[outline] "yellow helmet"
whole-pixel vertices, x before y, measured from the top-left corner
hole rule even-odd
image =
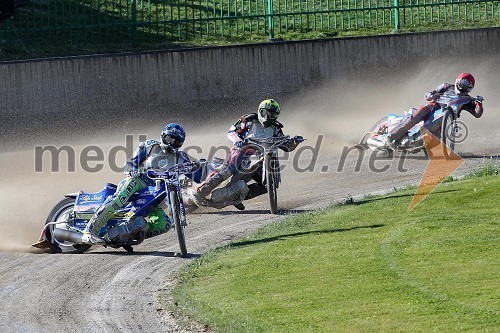
[[[263,101],[259,104],[258,111],[258,118],[261,124],[265,127],[269,126],[276,121],[280,112],[280,107],[278,103],[273,99],[268,99]]]

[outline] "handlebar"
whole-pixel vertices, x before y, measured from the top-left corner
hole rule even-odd
[[[273,146],[278,146],[287,142],[293,140],[298,144],[303,142],[307,139],[305,139],[301,136],[296,136],[292,138],[291,139],[289,135],[285,136],[274,137],[262,138],[249,138],[245,139],[246,143],[250,143],[262,146],[272,147]]]
[[[288,135],[286,136],[273,137],[263,138],[247,138],[246,140],[250,143],[252,143],[260,145],[275,145],[282,144],[290,140],[290,136]]]
[[[440,96],[435,101],[440,104],[442,104],[447,105],[450,101],[454,95],[449,95],[437,94]],[[484,100],[484,98],[483,97],[478,95],[478,96],[475,97],[471,96],[467,96],[471,102],[483,102]]]
[[[249,138],[245,139],[246,145],[251,148],[252,144],[258,150],[262,152],[269,152],[276,151],[280,146],[288,143],[293,140],[298,144],[306,140],[300,136],[295,136],[294,138],[290,138],[290,135],[285,136],[272,137],[262,138]]]
[[[252,144],[268,149],[278,148],[277,147],[290,141],[293,140],[298,144],[303,142],[307,139],[305,139],[301,136],[296,136],[292,138],[288,135],[284,136],[275,137],[261,138],[249,138],[245,139],[246,142]]]
[[[477,95],[474,99],[473,97],[474,102],[483,102],[484,100],[484,98],[483,97],[478,95],[478,97]]]
[[[186,163],[182,163],[171,166],[167,168],[153,169],[148,169],[146,173],[147,176],[152,179],[161,178],[170,178],[170,177],[182,174],[189,174],[195,172],[201,165],[197,162],[188,162]]]

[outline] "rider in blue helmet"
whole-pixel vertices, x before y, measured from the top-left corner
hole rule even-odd
[[[127,205],[131,196],[135,193],[151,185],[154,185],[152,180],[145,175],[148,169],[153,168],[161,168],[171,164],[184,163],[190,160],[187,154],[179,150],[185,141],[186,134],[184,128],[180,125],[175,123],[171,123],[166,125],[161,134],[161,141],[151,140],[140,143],[129,162],[127,162],[125,167],[128,177],[121,181],[114,195],[108,198],[95,213],[89,221],[83,233],[82,242],[92,244],[97,244],[105,242],[97,236],[100,230],[117,211]],[[171,220],[161,207],[158,206],[148,218],[148,227],[147,236],[153,236],[168,231],[172,226]]]

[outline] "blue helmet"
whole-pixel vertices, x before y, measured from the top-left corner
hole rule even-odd
[[[186,134],[184,128],[180,125],[176,123],[171,123],[166,125],[162,132],[162,143],[173,148],[177,149],[181,147],[184,143]]]

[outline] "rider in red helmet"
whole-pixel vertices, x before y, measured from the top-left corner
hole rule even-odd
[[[393,149],[398,141],[405,136],[408,131],[419,122],[426,119],[428,115],[438,108],[440,106],[435,102],[439,99],[440,95],[453,94],[464,96],[468,96],[474,87],[475,83],[475,80],[472,74],[466,72],[460,74],[456,79],[454,84],[444,83],[438,86],[436,89],[425,94],[425,97],[428,102],[420,107],[408,118],[403,121],[391,131],[384,140],[384,144],[388,147]],[[471,98],[470,103],[464,105],[462,109],[467,111],[477,118],[481,117],[483,113],[483,108],[482,103],[483,99],[480,95],[475,98]]]

